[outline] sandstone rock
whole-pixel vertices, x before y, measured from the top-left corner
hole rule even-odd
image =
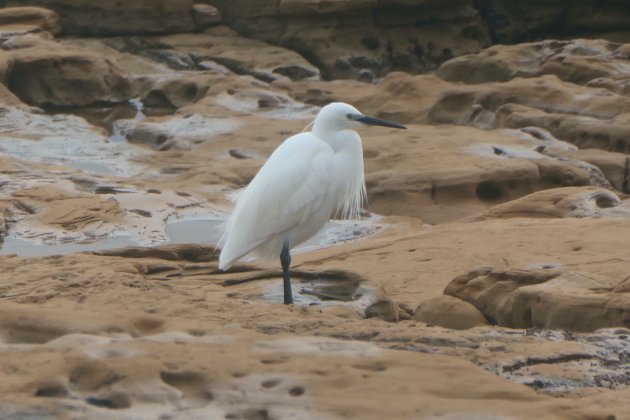
[[[54,226],[67,231],[80,231],[84,233],[90,232],[93,226],[105,223],[115,223],[121,221],[123,212],[115,201],[104,200],[100,197],[79,196],[75,193],[51,188],[35,187],[35,188],[16,191],[12,196],[19,200],[21,208],[34,209],[39,213],[37,218],[39,223]],[[51,203],[55,204],[50,208],[46,209]],[[32,219],[31,223],[36,222]]]
[[[91,176],[69,168],[63,170],[61,166],[44,165],[30,162],[28,166],[19,164],[12,168],[3,167],[5,173],[2,177],[4,195],[0,201],[0,226],[5,226],[5,233],[11,236],[4,243],[15,252],[38,253],[42,251],[57,253],[79,252],[89,250],[84,244],[106,244],[105,248],[135,245],[150,245],[166,241],[166,218],[182,216],[198,206],[194,197],[165,188],[159,194],[149,193],[127,184],[121,184],[113,180],[104,184],[102,176]],[[0,246],[0,254],[10,252]],[[29,167],[32,176],[26,175]],[[123,238],[118,234],[125,231]],[[100,249],[98,245],[93,249]]]
[[[145,145],[160,151],[175,150],[190,150],[191,146],[189,143],[173,137],[172,135],[165,131],[157,129],[157,130],[146,124],[141,124],[130,130],[123,130],[120,134],[124,134],[127,140],[132,143]]]
[[[489,0],[474,2],[480,13],[490,25],[493,39],[497,43],[503,43],[507,44],[545,38],[570,37],[579,36],[586,27],[590,36],[614,34],[621,39],[630,39],[627,29],[627,24],[630,19],[630,14],[624,2],[619,0],[612,1],[607,5],[606,13],[602,13],[599,3],[595,1],[587,1],[576,3],[569,0],[564,0],[549,2],[538,0],[532,3],[524,4],[514,4]]]
[[[132,87],[123,69],[107,58],[80,49],[64,47],[52,42],[46,42],[30,48],[20,48],[9,52],[10,65],[6,77],[6,83],[9,89],[23,101],[32,105],[45,106],[79,106],[102,102],[119,102],[129,99],[132,95]]]
[[[630,107],[630,99],[611,92],[561,81],[555,75],[546,75],[535,78],[516,78],[504,83],[493,83],[474,85],[461,85],[448,83],[432,76],[411,76],[399,73],[387,75],[379,86],[375,86],[372,90],[365,86],[356,93],[340,92],[330,93],[333,99],[348,97],[360,108],[385,118],[408,123],[456,124],[469,125],[485,129],[502,127],[515,128],[537,127],[544,128],[557,138],[584,148],[593,148],[621,152],[626,151],[628,124],[627,111]],[[297,90],[298,98],[307,97]]]
[[[353,297],[352,297],[354,301],[351,306],[361,314],[364,318],[376,318],[391,322],[395,322],[399,321],[399,309],[395,302],[386,294],[384,290],[376,290],[369,287],[363,286],[358,288]]]
[[[376,77],[372,71],[367,69],[361,69],[352,77],[357,80],[366,83],[373,83]]]
[[[206,30],[203,34],[184,34],[160,37],[120,38],[109,40],[108,44],[120,51],[139,54],[156,61],[161,62],[176,70],[196,70],[198,63],[214,62],[237,74],[244,75],[250,75],[266,82],[288,78],[292,80],[300,80],[314,78],[319,78],[319,70],[298,54],[290,50],[270,45],[264,42],[239,36],[232,30],[224,26],[220,26]]]
[[[565,329],[575,331],[592,331],[600,328],[629,326],[630,320],[630,295],[625,292],[617,292],[590,276],[555,268],[543,269],[501,270],[485,268],[472,271],[457,277],[450,282],[444,290],[445,294],[461,298],[471,303],[484,314],[487,319],[498,325],[516,328],[540,328]]]
[[[65,114],[50,115],[20,103],[19,107],[4,105],[0,116],[0,143],[4,154],[34,165],[31,170],[26,169],[25,173],[32,172],[39,174],[35,179],[40,178],[43,173],[57,177],[66,171],[82,170],[90,174],[116,174],[124,177],[139,173],[144,169],[139,165],[131,163],[131,159],[139,155],[138,150],[127,147],[116,147],[109,144],[105,129],[93,126],[84,119],[76,116]],[[41,163],[60,166],[60,172],[49,169],[42,169]],[[16,188],[21,189],[27,188],[24,184],[17,184]],[[17,181],[16,177],[10,177],[9,181]]]
[[[0,109],[0,233],[6,241],[0,251],[0,365],[0,417],[6,417],[5,405],[17,402],[54,410],[52,417],[80,412],[89,417],[103,414],[99,404],[119,408],[120,415],[142,415],[149,408],[164,416],[257,418],[365,416],[365,400],[374,418],[442,417],[516,417],[585,418],[628,417],[628,329],[621,326],[584,335],[560,330],[515,330],[489,325],[457,331],[436,326],[467,327],[473,322],[583,330],[627,323],[629,224],[627,200],[608,189],[627,190],[627,160],[624,151],[578,150],[576,145],[596,144],[596,131],[623,140],[627,126],[623,59],[627,45],[607,54],[565,49],[566,60],[544,68],[547,75],[479,85],[461,85],[434,77],[396,73],[377,80],[389,67],[428,68],[463,50],[447,50],[451,39],[483,39],[486,29],[475,36],[476,22],[485,25],[469,1],[403,0],[373,2],[287,1],[280,16],[280,2],[233,2],[233,6],[261,16],[241,24],[267,26],[271,38],[303,26],[318,30],[313,38],[340,45],[321,55],[343,53],[333,66],[354,77],[358,71],[376,83],[317,80],[317,68],[294,52],[241,37],[224,27],[193,35],[74,39],[47,43],[34,33],[5,40],[0,58],[0,75],[11,74],[11,54],[36,48],[88,51],[122,68],[134,97],[176,113],[158,118],[134,100],[129,118],[114,125],[135,141],[147,141],[152,149],[121,141],[75,117],[39,113],[27,107]],[[379,235],[294,255],[295,292],[305,300],[289,307],[276,303],[281,281],[278,263],[240,263],[229,273],[217,270],[213,246],[215,227],[182,236],[195,244],[166,244],[165,220],[183,217],[223,218],[228,208],[225,193],[245,185],[280,141],[306,127],[318,106],[332,100],[348,100],[364,112],[410,124],[407,131],[362,128],[370,209],[389,215],[370,228]],[[468,301],[441,293],[452,278],[477,267],[496,267],[462,286]],[[108,251],[30,258],[7,255],[19,240],[27,244],[17,252],[81,251],[84,239]],[[426,38],[408,39],[390,56],[385,43],[423,32]],[[328,39],[345,22],[354,28],[347,38]],[[361,232],[369,221],[345,222],[344,228]],[[411,320],[409,307],[422,302],[415,316],[432,324]],[[577,87],[579,75],[604,74]],[[208,351],[224,358],[207,364]],[[560,272],[547,280],[534,272]],[[559,400],[545,394],[567,392]],[[332,276],[333,268],[351,276]],[[427,378],[419,392],[417,377]],[[248,395],[234,400],[234,390]],[[478,296],[475,284],[488,292]],[[226,204],[216,216],[216,203]]]
[[[468,0],[458,1],[446,8],[433,1],[426,1],[401,4],[397,2],[377,2],[373,0],[347,0],[334,2],[315,0],[288,0],[277,3],[269,1],[262,2],[217,0],[213,3],[221,10],[227,22],[242,34],[296,50],[318,66],[326,78],[351,78],[358,70],[367,69],[380,76],[394,69],[416,72],[432,70],[444,61],[466,52],[475,52],[490,43],[487,31],[479,15]],[[435,31],[439,26],[440,34]]]
[[[226,67],[235,73],[253,76],[267,82],[275,80],[284,76],[294,80],[299,80],[311,78],[319,78],[319,70],[298,54],[290,50],[273,46],[260,41],[240,37],[233,31],[225,27],[217,27],[205,31],[203,35],[178,35],[160,38],[160,42],[167,46],[181,51],[185,51],[194,56],[196,60],[211,60]]]
[[[439,126],[435,127],[412,125],[406,132],[374,130],[363,130],[366,171],[370,209],[381,214],[396,214],[418,217],[431,223],[440,223],[479,213],[490,207],[522,196],[541,189],[574,185],[599,185],[605,182],[577,160],[563,160],[546,156],[536,151],[540,146],[558,150],[575,147],[547,137],[544,130],[497,130],[487,131],[467,127]],[[228,156],[228,151],[238,145],[238,149],[259,152],[247,166],[236,160],[225,166],[212,165],[228,185],[238,188],[248,181],[279,141],[304,128],[309,121],[273,120],[298,115],[299,103],[289,101],[271,87],[263,88],[257,86],[251,79],[240,78],[213,82],[205,99],[177,111],[180,117],[193,113],[212,116],[209,120],[214,121],[217,116],[238,114],[242,124],[236,130],[220,132],[217,136],[199,136],[191,141],[207,155]],[[192,157],[183,156],[177,159],[179,165],[185,167]],[[350,83],[344,83],[340,90],[354,91],[359,89]],[[305,82],[305,89],[322,83]],[[207,172],[196,169],[197,176]],[[367,90],[372,87],[356,82]],[[187,120],[178,118],[184,127]],[[340,93],[332,86],[329,91]],[[146,122],[158,122],[151,118]],[[225,165],[222,160],[216,165]],[[163,117],[162,124],[169,119]]]
[[[608,209],[619,206],[621,202],[620,198],[611,191],[599,188],[587,187],[567,187],[540,191],[492,208],[483,213],[485,218],[506,217],[528,217],[532,218],[541,217],[604,217],[612,213]]]
[[[539,110],[559,119],[565,116],[580,115],[596,119],[617,120],[621,123],[623,119],[623,111],[630,106],[630,100],[607,92],[585,87],[579,87],[569,83],[559,81],[555,76],[543,76],[535,79],[517,78],[505,83],[488,84],[482,88],[475,88],[460,86],[446,92],[442,98],[432,107],[429,117],[433,122],[444,123],[448,122],[465,123],[473,118],[473,112],[479,112],[471,107],[475,104],[479,104],[481,109],[500,114],[499,109],[502,105],[510,106],[515,105],[524,106]],[[559,134],[559,130],[549,129],[548,125],[528,124],[530,126],[541,126],[548,129],[555,136],[563,140],[571,141],[571,137]],[[515,128],[517,124],[506,124],[498,114],[495,126],[507,126]]]
[[[502,131],[490,131],[453,126],[435,127],[413,126],[406,135],[383,139],[370,133],[365,136],[366,178],[371,210],[381,214],[402,214],[420,218],[430,223],[449,221],[459,217],[469,216],[475,212],[500,203],[518,198],[538,190],[563,186],[598,185],[609,185],[601,172],[582,162],[546,157],[535,150],[547,141],[530,136],[524,137],[522,132]],[[415,144],[423,144],[421,151],[415,148]],[[447,205],[458,201],[457,207]]]
[[[205,28],[216,25],[222,23],[222,18],[220,13],[218,9],[212,6],[207,4],[203,4],[199,3],[193,5],[193,12],[194,18],[196,25],[200,28]]]
[[[0,84],[0,102],[4,104],[15,106],[20,106],[24,105],[18,97],[12,92],[3,84]]]
[[[280,0],[278,7],[278,15],[299,15],[328,14],[340,14],[349,13],[354,14],[372,10],[377,4],[378,0],[344,0],[331,2],[324,0]]]
[[[275,16],[278,11],[278,0],[262,0],[254,2],[250,0],[212,0],[212,4],[219,8],[224,17],[229,20],[233,19],[266,16]]]
[[[233,354],[247,338],[232,334],[271,334],[278,339],[287,336],[293,340],[257,345],[253,365],[263,370],[287,369],[287,375],[295,375],[294,354],[279,351],[307,352],[307,358],[330,353],[367,352],[366,360],[355,361],[351,369],[369,375],[362,383],[382,388],[383,375],[396,369],[380,359],[376,365],[367,362],[379,356],[350,340],[369,341],[383,351],[388,348],[405,349],[396,359],[406,355],[436,353],[470,361],[497,376],[551,392],[579,386],[582,390],[611,383],[623,389],[625,366],[622,356],[629,345],[622,332],[602,331],[592,335],[580,335],[557,331],[522,331],[483,327],[465,331],[451,331],[417,322],[393,323],[341,313],[333,307],[341,304],[330,300],[319,305],[286,307],[255,296],[267,293],[268,284],[281,285],[277,264],[270,271],[247,263],[226,274],[217,270],[211,246],[184,245],[153,248],[126,249],[90,255],[80,254],[40,258],[0,257],[0,292],[5,300],[19,301],[21,311],[9,302],[3,303],[0,329],[4,340],[23,341],[45,342],[47,367],[57,369],[65,364],[49,361],[59,348],[77,348],[111,356],[95,359],[102,368],[102,360],[129,360],[110,355],[133,354],[133,373],[146,361],[137,345],[151,343],[151,355],[173,361],[171,354],[225,343],[226,354]],[[296,263],[318,277],[329,268],[342,266],[366,276],[367,285],[384,284],[390,300],[411,302],[440,292],[452,272],[466,272],[470,265],[517,263],[547,259],[588,269],[589,276],[602,271],[606,288],[622,281],[628,275],[625,257],[627,221],[550,219],[490,220],[473,223],[453,223],[431,227],[402,218],[387,218],[388,229],[372,239],[294,256]],[[264,140],[250,139],[243,131],[230,136],[216,138],[190,153],[181,153],[180,159],[189,161],[197,156],[205,162],[199,178],[188,177],[183,185],[202,190],[208,186],[211,170],[230,168],[210,150],[221,150],[221,144],[264,144]],[[48,373],[36,369],[21,372],[25,391],[16,391],[16,395],[52,392]],[[16,366],[16,357],[31,367],[37,355],[10,347],[3,354],[3,366]],[[227,379],[238,384],[256,375],[242,376],[243,366],[240,354],[226,371]],[[626,407],[625,401],[588,407],[620,415]],[[561,401],[581,416],[585,407],[582,397],[576,396]],[[155,186],[156,172],[121,181]],[[251,117],[242,121],[260,134],[265,120]],[[144,395],[153,395],[154,389],[137,383],[128,388]],[[464,137],[457,127],[441,127],[457,139]],[[215,381],[212,408],[223,401]],[[176,153],[156,159],[160,164],[170,164]],[[171,183],[171,176],[160,177],[160,189]],[[326,337],[338,337],[353,345],[348,347]],[[378,132],[366,139],[366,145],[383,136]],[[229,282],[245,278],[245,274],[254,279],[248,283]],[[90,322],[94,319],[116,319],[115,323]],[[96,392],[89,393],[115,402],[119,400]],[[251,389],[262,388],[256,376]],[[161,315],[157,316],[138,316],[138,311]],[[75,369],[59,370],[61,378]],[[316,334],[318,339],[303,340],[303,336]],[[2,193],[6,194],[12,184],[3,184]],[[527,412],[531,413],[532,400],[526,400]],[[12,170],[25,172],[26,165],[17,166]],[[381,315],[380,305],[370,309]],[[583,253],[571,250],[584,245]],[[304,375],[318,366],[307,366]],[[464,392],[456,389],[450,399]],[[623,391],[609,391],[615,395],[623,395]],[[465,401],[470,414],[470,397]],[[115,367],[129,373],[125,366]],[[132,399],[131,411],[138,400]],[[43,316],[47,322],[35,322]]]
[[[89,0],[6,0],[6,6],[41,6],[55,11],[60,17],[61,26],[64,34],[74,35],[107,36],[127,34],[154,34],[180,32],[192,32],[198,28],[193,17],[193,0],[154,0],[139,2],[123,2],[112,0],[107,0],[96,3]]]
[[[630,17],[626,11],[600,14],[595,2],[583,2],[579,7],[571,4],[537,5],[535,11],[507,7],[501,3],[487,1],[475,2],[464,0],[452,1],[445,7],[444,2],[428,1],[397,1],[347,0],[334,2],[318,0],[291,0],[258,2],[215,0],[214,4],[222,10],[228,23],[244,34],[298,50],[321,68],[325,77],[351,77],[356,71],[366,68],[379,75],[395,69],[416,72],[425,72],[452,58],[470,52],[476,52],[491,43],[513,43],[545,38],[566,37],[566,33],[583,33],[585,27],[589,36],[595,33],[605,34],[612,31],[626,31],[615,38],[629,40],[630,34],[626,28]],[[526,51],[515,52],[513,57],[498,58],[482,63],[470,61],[469,72],[454,70],[461,62],[452,63],[445,74],[461,73],[461,77],[472,80],[479,77],[505,81],[512,74],[522,71],[529,73],[541,65],[540,74],[553,73],[566,80],[581,80],[583,84],[594,78],[614,72],[614,66],[624,65],[621,60],[608,60],[608,50],[597,60],[581,45],[598,42],[586,41],[563,42],[551,41],[545,43],[547,52]],[[583,20],[589,13],[601,15],[608,23]],[[503,47],[494,47],[488,54],[494,53]],[[614,10],[622,7],[615,3]]]
[[[630,68],[627,64],[623,53],[627,46],[603,40],[585,40],[557,41],[553,40],[507,46],[503,45],[495,45],[479,53],[458,57],[443,63],[435,73],[444,80],[471,83],[505,82],[518,77],[535,77],[552,73],[562,80],[584,85],[598,79],[609,79],[613,77],[618,80],[630,79]]]
[[[511,123],[502,117],[512,106],[519,110],[527,108],[552,121],[570,120],[574,123],[583,119],[583,128],[589,123],[597,123],[600,130],[606,130],[603,124],[616,124],[618,128],[610,128],[611,132],[623,130],[625,122],[625,111],[630,105],[628,98],[595,88],[578,86],[572,83],[561,81],[553,74],[534,78],[516,78],[504,83],[490,83],[482,85],[463,85],[446,82],[434,76],[424,75],[413,76],[405,73],[395,72],[387,75],[379,85],[367,86],[349,81],[326,83],[310,82],[301,86],[288,87],[296,98],[308,103],[316,103],[320,101],[346,100],[355,104],[366,112],[405,123],[436,124],[462,124],[476,126],[486,129],[500,127],[522,128],[527,127],[542,127],[561,140],[575,143],[580,141],[579,135],[565,135],[569,130],[558,129],[559,121],[553,126],[543,118],[542,123],[535,123],[532,117],[527,125],[524,120]]]
[[[65,318],[52,311],[10,303],[3,306],[0,333],[12,346],[2,354],[2,362],[11,372],[0,374],[2,395],[14,402],[0,413],[14,417],[50,417],[75,410],[67,406],[67,395],[77,395],[75,406],[91,417],[100,415],[106,405],[132,416],[142,415],[150,407],[170,415],[254,418],[269,415],[282,417],[325,418],[361,417],[370,420],[393,416],[397,418],[424,417],[519,417],[523,411],[536,417],[563,418],[602,418],[613,410],[600,408],[579,408],[570,402],[538,394],[522,385],[511,383],[466,361],[450,356],[391,350],[367,342],[281,333],[266,335],[241,329],[204,327],[202,323],[151,316],[120,317],[106,322],[95,314],[69,309]],[[386,383],[396,383],[402,388],[382,387]],[[203,356],[209,353],[217,355],[211,359]],[[461,381],[470,385],[461,390]],[[47,396],[47,405],[39,402]],[[418,384],[418,376],[426,379]],[[23,347],[17,355],[16,346]],[[393,398],[398,404],[388,404]]]
[[[429,324],[436,325],[457,330],[462,330],[489,324],[481,312],[471,304],[463,300],[445,295],[419,303],[415,311],[414,318],[419,321]]]
[[[144,96],[142,100],[145,106],[163,108],[178,108],[195,102],[204,96],[209,88],[210,78],[202,76],[195,76],[191,77],[184,77],[180,79],[175,79],[163,81],[159,81],[152,85],[150,89]]]
[[[53,11],[38,7],[9,7],[0,9],[0,33],[7,33],[12,34],[26,32],[38,32],[45,31],[54,34],[60,32],[59,20],[57,15]]]
[[[214,136],[237,129],[240,125],[237,120],[225,118],[206,118],[197,114],[190,114],[185,116],[171,117],[153,117],[141,120],[119,120],[116,124],[116,131],[127,138],[131,143],[143,144],[159,150],[187,150],[191,148],[191,142],[199,142],[210,139]]]
[[[563,150],[546,148],[540,151],[547,156],[573,159],[590,164],[599,169],[613,188],[623,193],[628,193],[629,189],[627,175],[628,160],[624,153],[612,152],[596,149],[583,149]]]
[[[117,41],[121,38],[62,38],[57,41],[64,47],[68,47],[77,50],[88,51],[93,54],[105,57],[113,62],[122,69],[132,85],[134,93],[134,97],[140,97],[148,91],[154,84],[171,80],[178,80],[185,79],[189,77],[193,79],[203,75],[180,74],[174,71],[166,65],[162,64],[151,58],[138,54],[129,53],[116,49],[111,45],[118,46]]]
[[[630,292],[630,277],[628,277],[625,279],[616,286],[613,290],[617,293],[625,293]]]
[[[176,245],[170,245],[152,248],[146,247],[128,247],[94,252],[95,255],[106,256],[117,256],[136,259],[159,259],[169,261],[181,261],[202,262],[213,261],[214,248],[201,245],[187,244],[180,244]],[[138,262],[137,267],[139,271],[148,274],[159,271],[143,268],[142,264]]]
[[[627,118],[624,111],[627,106],[623,100],[618,108],[619,115],[607,118],[603,115],[595,116],[587,115],[583,117],[562,112],[547,112],[526,106],[513,104],[505,104],[496,111],[496,125],[515,128],[531,125],[534,121],[536,125],[547,129],[560,139],[564,139],[582,148],[593,148],[618,152],[624,152],[630,149],[626,141],[626,132],[628,128]]]

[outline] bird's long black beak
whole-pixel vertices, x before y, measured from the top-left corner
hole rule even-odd
[[[406,129],[406,127],[402,125],[392,122],[385,120],[380,119],[373,117],[360,114],[348,114],[348,119],[359,122],[369,125],[389,127],[393,128],[402,129]]]

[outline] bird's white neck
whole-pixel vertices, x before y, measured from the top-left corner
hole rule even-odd
[[[339,152],[343,150],[350,149],[355,150],[358,144],[360,148],[360,138],[357,132],[351,129],[333,130],[320,127],[314,126],[312,132],[332,147],[335,152]]]

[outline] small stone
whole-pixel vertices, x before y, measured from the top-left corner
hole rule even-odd
[[[450,296],[444,295],[423,302],[419,304],[415,311],[414,318],[419,321],[448,328],[459,330],[468,329],[479,326],[489,325],[488,321],[480,311],[473,305],[461,299]]]
[[[355,73],[354,78],[356,80],[366,83],[373,83],[376,77],[374,73],[371,70],[367,69],[362,69]]]
[[[195,4],[193,7],[193,16],[196,24],[202,29],[222,23],[222,17],[220,11],[215,7],[210,5],[204,4]]]

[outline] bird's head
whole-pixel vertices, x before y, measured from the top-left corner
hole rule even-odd
[[[392,122],[364,115],[354,107],[348,104],[340,102],[335,102],[324,106],[319,112],[314,123],[314,131],[320,130],[325,131],[335,131],[347,129],[353,129],[362,124],[380,126],[402,129],[406,128],[405,126]]]

